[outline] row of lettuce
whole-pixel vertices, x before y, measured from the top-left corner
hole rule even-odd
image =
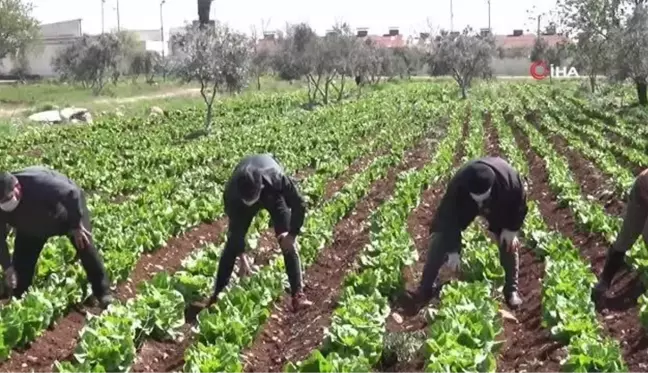
[[[239,358],[240,349],[251,343],[256,331],[269,315],[271,304],[283,292],[284,284],[283,258],[277,258],[254,275],[230,287],[214,307],[199,314],[196,338],[197,342],[185,352],[186,369],[192,371],[240,371],[242,367]],[[385,118],[385,123],[390,123],[389,129],[385,128],[376,136],[383,147],[391,147],[391,154],[376,158],[368,168],[358,175],[336,195],[319,208],[309,213],[304,233],[300,239],[300,250],[305,266],[311,265],[320,249],[333,238],[331,232],[336,222],[346,215],[367,191],[372,182],[381,177],[402,158],[402,150],[431,129],[436,114],[429,101],[412,102],[409,110],[393,110],[391,116]],[[146,337],[155,337],[154,330],[143,328],[144,323],[125,319],[149,320],[148,315],[137,317],[137,310],[142,309],[140,305],[148,299],[149,293],[143,292],[124,306],[112,308],[90,323],[82,331],[74,361],[57,364],[60,371],[78,371],[97,370],[100,366],[110,371],[125,371],[132,365],[136,350]],[[162,315],[162,320],[150,322],[168,327],[172,323],[163,321],[174,319],[181,326],[183,307],[208,293],[220,249],[213,249],[212,254],[199,253],[194,256],[190,266],[172,276],[173,281],[154,279],[149,286],[152,290],[158,284],[162,290],[166,289],[168,298],[177,308],[171,307],[174,317]],[[108,350],[94,339],[102,331],[108,333],[117,313],[119,320],[124,320],[123,333],[111,333],[114,349]],[[337,152],[337,158],[329,158],[329,162],[336,163],[344,153]],[[354,152],[353,147],[348,147],[346,153]],[[319,191],[324,191],[320,178]],[[322,169],[329,169],[324,163]],[[115,360],[115,353],[121,357]]]
[[[315,168],[314,180],[326,178],[326,174],[338,174],[344,171],[352,160],[375,151],[377,147],[384,146],[391,133],[402,128],[402,124],[397,125],[390,119],[400,116],[402,108],[415,112],[420,105],[412,97],[424,97],[428,100],[443,99],[443,89],[420,86],[398,87],[366,100],[352,103],[350,108],[336,107],[324,108],[311,113],[312,119],[298,123],[287,124],[283,121],[268,123],[262,127],[239,128],[237,133],[233,131],[228,143],[232,145],[229,157],[220,160],[218,166],[198,167],[188,170],[175,188],[168,188],[172,194],[163,193],[141,200],[138,207],[119,215],[108,215],[95,211],[94,215],[108,228],[102,232],[98,226],[94,236],[102,251],[108,272],[113,282],[126,280],[142,253],[163,246],[168,239],[203,221],[212,221],[223,215],[221,186],[236,161],[245,154],[270,150],[286,165],[289,170]],[[39,336],[45,328],[66,312],[69,306],[81,301],[87,291],[85,275],[79,265],[73,264],[74,250],[67,240],[57,239],[45,250],[40,260],[35,289],[40,290],[4,307],[0,311],[4,317],[0,321],[0,328],[5,336],[0,357],[7,357],[11,349],[25,345]],[[314,182],[303,189],[309,195],[315,198],[323,183]],[[13,314],[30,314],[30,317],[18,317]],[[199,146],[212,146],[207,143]],[[365,141],[357,143],[363,137]]]
[[[405,267],[415,262],[418,256],[409,233],[404,227],[411,211],[420,201],[421,191],[446,175],[451,167],[458,143],[462,135],[461,115],[454,105],[450,110],[451,115],[447,135],[437,148],[430,162],[420,169],[410,169],[399,174],[393,195],[373,212],[370,218],[370,240],[356,260],[356,270],[345,278],[338,304],[331,318],[331,323],[321,347],[313,352],[306,360],[299,362],[291,362],[285,367],[285,371],[318,372],[341,372],[370,371],[378,362],[383,352],[383,337],[386,332],[386,319],[390,312],[389,301],[395,293],[403,290],[404,286],[402,272]]]
[[[598,203],[582,196],[578,182],[571,177],[568,184],[563,185],[564,193],[570,195],[563,200],[575,213],[576,220],[584,230],[602,235],[611,246],[622,225],[622,216],[607,214],[602,206]],[[648,248],[642,240],[637,240],[626,256],[626,260],[641,277],[645,283],[648,279]],[[639,318],[644,326],[648,327],[648,294],[643,294],[638,300],[640,305]],[[527,93],[525,96],[521,96],[529,107],[542,108],[544,104],[543,100],[536,96]],[[626,172],[611,167],[607,168],[601,167],[602,171],[618,184],[618,180],[623,180],[620,176]],[[532,126],[527,126],[527,128],[539,137],[543,136]],[[596,149],[600,146],[597,141],[591,141],[588,146]],[[561,167],[568,171],[568,162],[562,158]],[[542,119],[554,125],[555,118],[551,117]],[[610,147],[601,142],[602,149],[598,149],[603,153],[605,149]],[[619,143],[614,143],[615,148],[624,148]],[[632,164],[640,165],[633,160]],[[561,125],[566,121],[560,121]],[[628,194],[627,190],[624,195]]]
[[[543,326],[549,329],[551,337],[567,346],[567,354],[560,362],[563,371],[626,371],[618,341],[604,335],[602,328],[598,321],[594,304],[591,299],[591,289],[596,280],[589,264],[580,254],[573,242],[556,231],[551,230],[543,220],[536,200],[529,202],[529,211],[524,227],[525,242],[544,263],[544,272],[541,291],[542,321]],[[537,152],[539,148],[545,150],[543,157],[548,175],[550,187],[560,201],[564,201],[563,186],[573,182],[569,173],[565,173],[566,160],[560,158],[551,147],[550,143],[528,125],[522,122],[516,112],[508,112],[509,120],[526,135],[533,150]],[[514,138],[511,128],[500,120],[494,122],[499,136],[500,146],[510,163],[524,175],[529,177],[529,168],[526,160]],[[537,188],[537,184],[530,187]],[[509,110],[515,109],[509,106]]]

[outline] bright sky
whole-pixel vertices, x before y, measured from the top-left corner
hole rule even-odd
[[[286,22],[307,22],[321,35],[337,21],[347,21],[354,27],[370,27],[369,34],[380,34],[388,32],[388,27],[397,26],[402,34],[413,34],[427,30],[428,20],[436,28],[450,29],[450,0],[399,0],[395,1],[357,0],[331,0],[314,2],[295,0],[236,0],[230,1],[214,0],[211,10],[212,18],[226,22],[232,27],[248,33],[252,24],[261,30],[262,20],[269,25],[266,29],[284,29]],[[93,34],[101,32],[101,0],[31,0],[36,18],[43,23],[48,23],[81,18],[83,32]],[[535,29],[537,23],[528,20],[527,11],[534,7],[541,12],[551,10],[555,4],[555,0],[491,0],[491,23],[495,34],[509,34],[516,28]],[[160,29],[160,0],[121,0],[119,4],[121,28],[129,29]],[[468,25],[476,29],[488,26],[488,9],[487,0],[453,0],[454,30],[459,30]],[[197,9],[196,0],[166,0],[163,10],[165,28],[182,26],[187,22],[197,19]],[[105,29],[109,30],[117,26],[116,0],[105,0]]]

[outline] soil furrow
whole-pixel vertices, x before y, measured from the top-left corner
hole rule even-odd
[[[597,200],[605,209],[608,214],[619,216],[623,213],[625,206],[625,202],[613,194],[614,187],[610,176],[605,176],[600,169],[576,150],[570,146],[565,138],[559,135],[549,134],[547,130],[539,126],[538,130],[553,143],[556,150],[563,156],[568,159],[570,167],[574,175],[580,183],[582,189],[586,196],[591,196]]]
[[[170,371],[183,365],[184,352],[193,342],[191,328],[198,310],[191,310],[187,316],[187,323],[181,329],[179,338],[175,341],[158,341],[150,339],[146,341],[139,351],[138,356],[132,368],[133,372],[156,371]],[[355,175],[363,170],[378,154],[385,153],[383,151],[356,159],[339,177],[326,184],[322,199],[328,200],[345,185]],[[249,253],[256,265],[262,266],[268,263],[280,251],[272,229],[268,229],[262,233],[259,242],[259,248],[267,248],[263,250],[254,250]]]
[[[518,309],[513,312],[515,319],[504,317],[503,322],[504,332],[498,339],[504,342],[499,354],[497,364],[497,372],[506,372],[526,370],[534,371],[541,368],[537,364],[538,357],[549,346],[553,344],[549,337],[548,331],[541,325],[542,318],[541,297],[541,283],[544,272],[544,262],[535,255],[531,249],[525,245],[519,250],[519,262],[518,289],[524,302]],[[490,155],[496,155],[506,159],[506,155],[502,156],[497,129],[488,122],[485,129],[489,136],[487,140],[487,148]],[[559,371],[559,364],[553,360],[546,360],[542,368],[550,371]],[[530,182],[527,193],[531,200],[537,193],[537,183]],[[530,355],[528,351],[537,351],[541,351],[536,355]]]
[[[413,150],[407,152],[403,161],[396,167],[390,169],[386,177],[375,182],[367,195],[355,207],[352,213],[336,225],[334,232],[335,241],[322,251],[315,262],[306,271],[304,279],[309,284],[305,289],[306,296],[314,303],[310,308],[294,314],[290,309],[290,297],[286,295],[278,302],[273,313],[259,334],[253,346],[243,354],[246,361],[246,371],[280,371],[288,361],[299,361],[305,359],[315,349],[319,347],[324,338],[324,331],[330,324],[330,318],[342,289],[342,283],[346,275],[354,269],[357,256],[369,241],[369,218],[372,212],[392,194],[396,184],[398,175],[401,171],[411,168],[421,168],[430,160],[433,144],[437,143],[427,138],[417,144]]]
[[[641,326],[639,315],[638,297],[647,290],[642,283],[639,275],[626,268],[623,272],[618,274],[606,297],[603,297],[597,305],[597,309],[601,314],[602,324],[608,333],[616,338],[620,343],[624,351],[624,359],[629,365],[631,371],[644,371],[648,365],[638,366],[638,364],[648,364],[648,357],[645,352],[648,347],[648,341]],[[607,179],[598,168],[576,151],[569,148],[564,138],[560,136],[552,136],[550,140],[556,144],[556,150],[568,160],[569,166],[576,181],[580,184],[583,191],[586,195],[595,195],[602,180]],[[602,270],[608,244],[601,235],[596,235],[600,244],[597,251],[588,250],[587,256],[592,264],[594,271],[598,276]],[[622,216],[625,208],[625,203],[613,196],[610,202],[605,204],[607,213],[614,216]]]
[[[428,231],[436,210],[443,196],[448,178],[446,177],[442,182],[428,187],[421,195],[421,200],[419,204],[410,214],[407,221],[407,229],[414,241],[418,256],[417,262],[411,267],[405,269],[403,275],[405,283],[405,289],[410,292],[414,292],[418,286],[427,257],[429,233]],[[410,309],[410,302],[408,294],[404,292],[391,304],[392,312],[391,316],[387,320],[386,328],[388,336],[405,333],[424,333],[427,323],[422,307],[421,312],[413,314]],[[379,367],[379,371],[394,372],[419,372],[424,371],[424,361],[421,356],[417,355],[411,360],[385,363]],[[462,135],[454,155],[452,170],[460,164],[464,151],[461,145],[466,137],[468,131],[469,117],[463,122]],[[439,272],[438,283],[442,284],[450,280],[453,276],[452,272],[443,266]],[[430,302],[435,303],[439,301],[437,297]]]

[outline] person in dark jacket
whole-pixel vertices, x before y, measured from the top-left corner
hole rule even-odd
[[[461,246],[461,232],[479,215],[487,220],[489,230],[498,240],[501,263],[505,270],[505,279],[504,294],[509,307],[517,308],[522,302],[517,290],[519,260],[518,255],[519,242],[517,237],[527,213],[526,196],[524,185],[518,172],[501,157],[486,157],[470,161],[461,167],[449,183],[446,192],[441,201],[429,230],[431,235],[427,257],[419,287],[415,295],[422,302],[432,297],[439,270],[446,260],[450,268],[455,270],[459,267]]]
[[[595,286],[592,293],[592,297],[596,301],[605,293],[611,285],[615,276],[624,265],[626,252],[632,247],[641,235],[644,243],[648,245],[648,169],[644,169],[636,178],[628,197],[622,226],[613,244],[608,249],[604,266],[599,280]]]
[[[214,291],[207,304],[208,307],[217,300],[218,294],[228,285],[237,256],[241,256],[243,266],[248,266],[244,256],[245,244],[245,237],[255,215],[263,208],[268,211],[283,254],[292,297],[292,305],[294,310],[313,304],[305,298],[302,288],[302,275],[300,259],[295,242],[296,236],[300,233],[305,217],[306,210],[305,203],[294,183],[285,173],[283,169],[270,153],[247,156],[239,162],[227,184],[224,193],[224,202],[225,212],[229,219],[227,241],[219,262]]]
[[[113,300],[109,292],[109,282],[104,266],[94,245],[89,211],[87,207],[83,190],[67,177],[56,171],[40,166],[32,166],[13,173],[6,172],[0,173],[0,261],[4,271],[6,284],[14,296],[20,298],[31,285],[40,254],[49,237],[65,235],[69,237],[77,251],[78,256],[86,273],[94,294],[101,306],[105,308]],[[9,253],[6,241],[9,226],[15,230],[15,241],[13,259]]]

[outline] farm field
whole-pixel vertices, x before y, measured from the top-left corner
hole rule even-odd
[[[647,371],[648,345],[644,328],[648,326],[648,248],[639,240],[626,259],[631,272],[619,275],[601,309],[596,310],[589,293],[603,265],[606,250],[619,230],[627,193],[638,171],[648,166],[648,145],[639,112],[620,113],[578,95],[577,82],[554,85],[508,81],[475,85],[468,100],[458,100],[456,85],[444,82],[417,82],[394,84],[336,104],[304,111],[305,92],[251,94],[215,105],[215,126],[208,136],[194,136],[202,127],[204,110],[192,107],[170,111],[168,117],[132,118],[103,118],[92,125],[23,133],[16,137],[0,139],[0,169],[11,169],[43,163],[66,174],[87,190],[95,235],[118,299],[105,311],[84,303],[89,287],[67,239],[50,240],[41,256],[33,288],[23,299],[0,305],[0,372],[171,371],[199,372],[230,371],[352,372],[357,371]],[[417,286],[425,260],[428,226],[450,176],[464,161],[486,155],[501,155],[526,177],[530,210],[523,228],[519,289],[525,303],[516,311],[507,310],[500,290],[504,277],[497,250],[479,221],[463,234],[461,274],[441,271],[442,292],[423,312],[412,316],[405,311],[402,293]],[[258,152],[272,152],[297,180],[310,205],[299,242],[304,271],[305,293],[315,305],[294,314],[290,309],[283,260],[265,213],[256,218],[247,238],[256,271],[246,278],[235,277],[214,307],[198,312],[191,304],[210,294],[227,227],[222,204],[222,188],[236,162],[245,155]],[[633,94],[619,89],[609,94],[610,103]]]

